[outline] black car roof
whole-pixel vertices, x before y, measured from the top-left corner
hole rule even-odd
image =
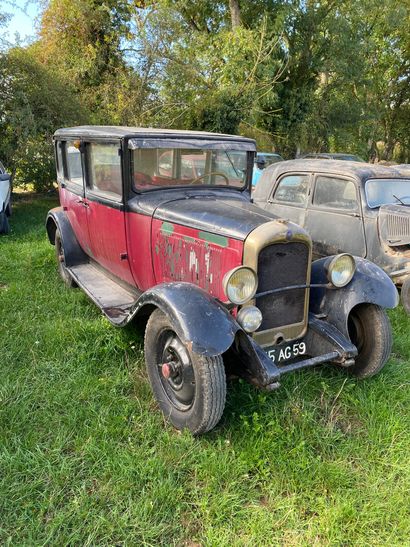
[[[149,137],[154,138],[158,137],[173,138],[181,137],[214,140],[240,141],[254,144],[255,140],[244,137],[235,135],[223,134],[207,132],[169,129],[132,127],[122,126],[91,126],[81,126],[58,129],[54,134],[54,138],[79,137],[106,138],[141,137]]]

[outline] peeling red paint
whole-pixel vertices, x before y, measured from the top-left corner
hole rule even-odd
[[[162,229],[163,222],[154,218],[152,225],[152,238],[153,262],[156,282],[182,281],[194,283],[222,301],[227,301],[222,285],[223,278],[226,272],[242,264],[243,242],[230,238],[226,238],[228,245],[223,247],[211,241],[206,241],[199,237],[199,230],[173,224],[173,230],[170,230],[167,222],[167,230]]]

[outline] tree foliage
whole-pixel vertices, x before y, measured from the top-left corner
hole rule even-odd
[[[49,179],[52,160],[49,144],[52,132],[59,126],[85,121],[93,123],[139,125],[197,129],[247,134],[256,138],[262,147],[274,147],[288,158],[305,151],[336,151],[355,152],[371,159],[410,161],[410,81],[410,5],[400,0],[283,0],[49,0],[44,2],[38,38],[29,48],[9,50],[1,59],[0,106],[1,154],[15,170],[20,181],[30,179],[41,186]],[[43,159],[37,159],[34,169],[22,157],[28,158],[37,151]],[[0,25],[4,18],[0,12]]]

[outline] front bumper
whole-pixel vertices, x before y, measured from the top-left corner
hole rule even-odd
[[[297,341],[306,344],[307,352],[300,359],[292,359],[282,364],[277,364],[273,362],[266,351],[262,348],[250,337],[243,332],[238,333],[238,338],[236,344],[236,351],[243,364],[241,374],[246,380],[260,388],[273,389],[279,387],[279,380],[282,374],[300,369],[318,365],[327,362],[347,367],[352,365],[357,354],[357,349],[337,328],[309,313],[308,329],[305,336]],[[277,349],[281,348],[280,344]]]

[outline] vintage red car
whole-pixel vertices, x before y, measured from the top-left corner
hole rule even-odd
[[[60,274],[67,285],[81,287],[115,326],[123,326],[138,317],[146,320],[145,339],[145,357],[149,379],[159,406],[175,427],[199,434],[212,429],[221,418],[225,404],[227,375],[241,377],[261,388],[275,389],[282,373],[327,362],[343,367],[360,378],[379,372],[389,357],[391,345],[390,325],[383,308],[397,306],[398,296],[393,283],[381,269],[366,260],[343,254],[311,262],[312,242],[305,230],[293,223],[285,221],[253,205],[249,194],[256,148],[253,140],[237,136],[197,132],[135,128],[85,126],[57,130],[54,137],[61,206],[49,211],[46,224],[49,241],[55,245]]]

